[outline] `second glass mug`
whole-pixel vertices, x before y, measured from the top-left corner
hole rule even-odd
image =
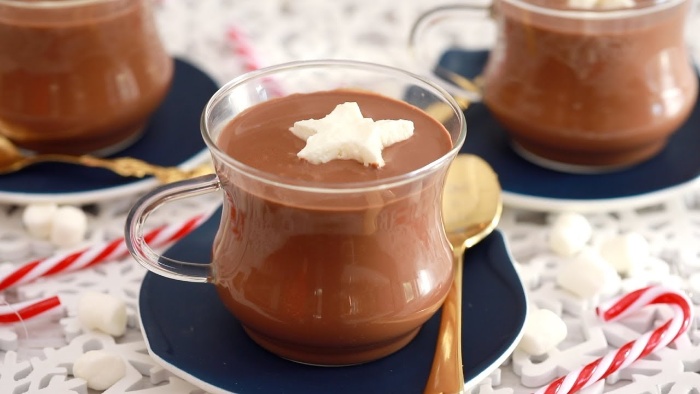
[[[662,150],[670,136],[686,121],[696,102],[699,80],[689,55],[684,33],[693,0],[636,0],[633,7],[584,9],[564,0],[494,0],[492,4],[465,4],[441,7],[428,11],[418,19],[412,29],[410,45],[423,70],[445,76],[445,71],[434,68],[437,59],[428,59],[431,41],[425,38],[442,28],[455,37],[484,35],[483,22],[490,20],[489,27],[495,27],[495,36],[480,81],[481,92],[450,86],[452,93],[483,101],[494,117],[507,131],[514,149],[525,158],[539,165],[568,172],[600,172],[626,168],[649,159]],[[467,28],[476,23],[482,23],[480,31]]]
[[[38,152],[107,155],[123,149],[139,138],[149,118],[165,97],[173,76],[173,61],[161,42],[148,0],[0,0],[0,133],[22,148]]]
[[[446,171],[465,140],[466,127],[463,113],[450,95],[434,83],[410,73],[389,67],[350,61],[311,61],[285,64],[246,74],[227,83],[211,98],[202,115],[201,130],[215,165],[216,175],[162,186],[138,201],[127,218],[126,231],[127,246],[136,260],[153,272],[173,279],[209,283],[216,286],[220,299],[239,320],[251,338],[266,349],[287,359],[318,365],[346,365],[370,361],[397,351],[409,342],[423,325],[440,307],[451,285],[453,270],[451,251],[442,223],[441,201]],[[450,134],[452,148],[427,165],[410,172],[388,178],[356,183],[326,183],[302,181],[269,173],[243,164],[223,151],[216,143],[225,125],[236,116],[245,116],[245,110],[278,96],[329,90],[344,87],[371,91],[425,109],[440,104],[446,111],[439,119]],[[210,265],[174,261],[157,254],[143,240],[144,223],[151,212],[168,201],[214,191],[223,191],[223,212],[215,241]]]

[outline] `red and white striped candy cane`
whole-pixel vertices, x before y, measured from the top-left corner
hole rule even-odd
[[[247,34],[241,29],[236,26],[229,26],[226,31],[226,35],[238,60],[242,62],[243,69],[248,72],[260,69],[263,65],[256,49]],[[283,90],[276,81],[270,78],[264,79],[265,88],[271,93],[271,97],[281,97],[285,95]]]
[[[229,26],[226,31],[227,37],[231,43],[234,53],[239,61],[241,61],[245,71],[253,71],[262,67],[262,63],[258,55],[258,54],[247,35],[244,31],[236,26]]]
[[[27,283],[39,278],[74,271],[92,266],[101,262],[125,257],[128,253],[123,236],[110,241],[97,244],[81,250],[55,256],[49,258],[36,260],[25,263],[6,273],[0,273],[0,292],[11,287]],[[182,238],[196,228],[210,217],[214,210],[194,216],[182,222],[161,226],[149,231],[144,237],[147,243],[154,247],[161,247],[166,246]]]
[[[57,308],[61,307],[61,302],[58,296],[52,296],[37,300],[25,301],[13,304],[0,305],[0,324],[11,324],[25,321],[57,309]]]
[[[671,343],[687,330],[693,318],[693,311],[692,304],[686,295],[678,291],[657,286],[650,286],[630,293],[597,308],[596,313],[604,321],[612,321],[623,317],[647,305],[660,304],[668,305],[673,309],[674,317],[656,329],[645,334],[636,340],[629,342],[618,349],[563,377],[559,378],[536,392],[538,394],[558,394],[573,393],[585,388],[617,371],[627,367],[637,360]]]

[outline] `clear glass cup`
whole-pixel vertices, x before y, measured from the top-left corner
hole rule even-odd
[[[120,150],[138,139],[153,111],[160,105],[170,85],[173,72],[173,61],[163,46],[157,31],[148,0],[0,0],[0,133],[22,148],[38,152],[79,154],[90,153],[104,155]]]
[[[442,223],[441,201],[446,171],[467,136],[464,115],[455,101],[444,89],[421,77],[395,68],[359,62],[330,60],[289,63],[245,74],[222,87],[210,100],[202,115],[201,131],[213,159],[216,175],[163,186],[138,201],[127,218],[126,242],[134,258],[151,271],[173,279],[213,283],[221,299],[257,343],[284,358],[317,365],[346,365],[370,361],[388,355],[406,345],[441,305],[452,282],[453,267],[451,251]],[[263,171],[243,163],[226,153],[220,145],[222,132],[232,119],[245,119],[252,107],[267,108],[270,119],[294,119],[293,115],[264,104],[275,97],[332,90],[343,88],[375,93],[437,115],[430,120],[440,128],[445,143],[447,129],[452,147],[422,167],[386,178],[355,182],[310,181]],[[212,248],[212,263],[203,265],[174,261],[154,253],[143,240],[145,220],[152,211],[167,201],[213,191],[223,192],[223,215]]]
[[[636,0],[629,6],[584,9],[576,5],[581,2],[562,0],[495,0],[491,6],[466,4],[437,8],[422,15],[413,27],[411,44],[425,70],[435,71],[436,33],[442,28],[441,36],[458,37],[457,42],[441,42],[441,51],[463,47],[461,36],[472,36],[471,42],[491,32],[488,42],[490,53],[480,80],[481,91],[476,94],[453,87],[455,92],[484,102],[494,117],[509,134],[513,146],[523,157],[543,166],[569,172],[590,172],[609,171],[632,166],[656,155],[666,144],[667,140],[687,119],[696,102],[699,79],[690,57],[685,37],[686,23],[691,11],[692,0]],[[481,29],[469,29],[476,24]]]

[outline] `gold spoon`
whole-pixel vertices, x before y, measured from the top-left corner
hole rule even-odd
[[[212,173],[214,169],[208,163],[186,170],[175,167],[164,167],[151,164],[138,159],[129,157],[108,159],[87,155],[45,154],[25,155],[7,138],[0,135],[0,174],[6,174],[18,171],[35,164],[46,162],[60,162],[107,169],[122,176],[142,178],[148,176],[153,176],[162,183],[167,183]]]
[[[448,171],[443,198],[443,219],[448,238],[452,246],[455,267],[454,280],[443,305],[436,349],[430,374],[424,394],[451,394],[464,392],[464,378],[462,364],[461,344],[463,255],[466,249],[478,243],[494,230],[500,218],[502,210],[501,189],[497,176],[491,167],[478,156],[465,154],[457,156]]]

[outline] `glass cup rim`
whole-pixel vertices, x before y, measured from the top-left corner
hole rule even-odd
[[[76,6],[81,6],[102,3],[115,3],[122,0],[41,0],[35,1],[13,0],[0,0],[0,5],[4,5],[18,8],[29,9],[63,9]]]
[[[691,0],[669,0],[661,2],[649,1],[647,6],[636,8],[627,8],[593,9],[589,10],[583,9],[556,9],[531,3],[526,0],[499,0],[513,6],[534,13],[552,17],[585,20],[596,20],[617,19],[635,17],[656,13],[666,9],[672,8],[685,2]]]
[[[332,60],[304,60],[287,62],[263,68],[245,73],[231,80],[218,89],[207,103],[202,113],[200,121],[200,130],[204,140],[210,152],[226,165],[234,168],[249,178],[273,186],[295,191],[334,194],[343,194],[358,193],[395,188],[418,180],[447,164],[458,153],[466,138],[467,129],[465,117],[456,100],[444,89],[434,82],[417,74],[395,67],[367,62],[351,60]],[[278,175],[267,172],[248,165],[236,160],[220,149],[210,134],[208,120],[211,109],[222,100],[226,98],[229,92],[236,87],[248,81],[255,79],[272,78],[277,72],[297,69],[328,68],[329,67],[359,69],[370,71],[389,73],[407,78],[428,87],[439,94],[455,113],[459,123],[459,133],[456,139],[452,139],[453,145],[451,149],[432,162],[420,168],[400,175],[369,181],[326,184],[314,181],[290,180]]]

